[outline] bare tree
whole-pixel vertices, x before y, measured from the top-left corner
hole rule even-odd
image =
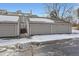
[[[45,8],[46,12],[50,17],[50,18],[58,20],[63,20],[63,21],[68,17],[70,16],[71,18],[72,14],[73,6],[68,6],[67,4],[61,3],[53,3],[51,4],[50,2],[49,4],[45,4]]]

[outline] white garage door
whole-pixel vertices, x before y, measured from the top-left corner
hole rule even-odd
[[[66,33],[71,33],[72,32],[71,25],[66,23],[57,23],[53,24],[47,23],[30,23],[30,35],[41,34],[53,34]]]
[[[30,35],[41,34],[50,34],[51,32],[51,27],[50,29],[51,25],[50,24],[44,23],[30,23]]]
[[[71,33],[72,31],[72,30],[71,26],[72,28],[71,24],[65,23],[55,23],[57,24],[52,24],[51,28],[51,32],[54,33]]]
[[[17,27],[18,29],[17,24],[0,24],[0,37],[4,37],[11,36],[17,36],[18,34],[18,32]]]

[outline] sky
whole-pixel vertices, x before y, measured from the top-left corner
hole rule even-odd
[[[42,3],[15,3],[17,4],[13,3],[0,3],[0,9],[5,9],[9,11],[15,12],[17,10],[22,10],[22,12],[26,12],[26,13],[30,12],[31,9],[32,11],[32,13],[37,15],[40,16],[44,16],[45,14],[45,5]],[[79,4],[69,4],[68,7],[72,5],[74,6]]]
[[[31,9],[33,14],[38,14],[36,15],[42,16],[44,13],[44,5],[41,3],[34,3],[36,4],[30,3],[24,3],[26,4],[22,3],[16,3],[18,4],[12,3],[13,4],[9,3],[3,3],[5,4],[1,3],[3,4],[0,3],[0,9],[5,9],[9,11],[14,11],[15,12],[17,10],[22,10],[22,12],[28,12],[26,13],[30,12]]]

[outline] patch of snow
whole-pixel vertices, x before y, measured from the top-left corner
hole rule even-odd
[[[39,35],[31,37],[33,38],[32,42],[42,42],[55,40],[59,40],[66,39],[75,38],[79,38],[79,34],[57,34],[55,35]]]
[[[6,40],[0,39],[0,46],[11,45],[19,43],[26,43],[30,42],[30,39],[26,38],[22,38],[20,39],[11,39],[7,40],[9,39]]]
[[[11,21],[17,22],[19,18],[18,16],[10,16],[0,15],[0,22],[4,22],[2,21],[6,22]]]
[[[79,30],[74,30],[73,28],[72,33],[75,34],[73,33],[79,34]]]
[[[72,30],[73,33],[71,34],[59,34],[47,35],[37,35],[33,36],[30,38],[25,38],[17,39],[13,39],[9,40],[11,39],[8,40],[0,39],[0,46],[9,45],[11,45],[19,43],[24,43],[37,42],[43,42],[56,40],[69,39],[74,38],[72,39],[77,38],[79,38],[79,30]],[[73,34],[74,33],[76,34]]]
[[[4,48],[0,48],[0,52],[6,51],[8,49]]]
[[[55,21],[50,19],[42,18],[30,18],[29,20],[33,22],[39,22],[50,23],[55,23]]]

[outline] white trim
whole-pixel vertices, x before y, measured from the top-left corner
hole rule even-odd
[[[27,31],[27,36],[31,35],[30,34],[30,26],[29,19],[30,18],[26,17],[27,21],[26,19]]]

